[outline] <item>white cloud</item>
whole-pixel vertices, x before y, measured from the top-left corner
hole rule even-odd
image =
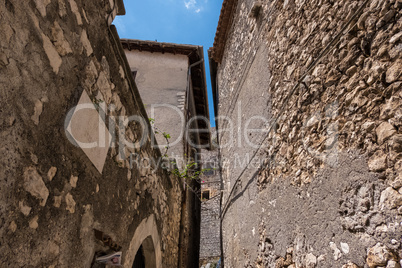
[[[187,9],[190,10],[195,11],[193,12],[198,13],[202,11],[203,9],[202,4],[197,3],[197,0],[184,0],[184,4]]]
[[[187,1],[184,1],[185,7],[188,9],[193,9],[195,8],[197,3],[196,0],[191,0]]]

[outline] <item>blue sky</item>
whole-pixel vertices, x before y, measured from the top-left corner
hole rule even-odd
[[[148,0],[142,1],[124,0],[126,11],[126,15],[117,17],[114,22],[121,38],[126,38],[164,42],[170,42],[174,43],[200,45],[204,47],[204,51],[208,90],[209,106],[211,122],[211,126],[215,126],[213,114],[214,109],[213,104],[207,54],[208,48],[212,46],[223,0]]]

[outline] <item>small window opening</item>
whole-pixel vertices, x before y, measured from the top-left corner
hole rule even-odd
[[[201,197],[203,201],[209,200],[210,198],[210,190],[204,190],[202,193],[202,197]]]

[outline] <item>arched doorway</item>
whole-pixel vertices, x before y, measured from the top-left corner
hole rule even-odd
[[[136,254],[133,266],[132,268],[145,268],[145,259],[143,251],[143,249],[142,245],[141,245]]]
[[[133,267],[131,268],[156,268],[156,259],[155,250],[151,236],[148,236],[143,242],[137,252],[134,260]]]
[[[132,239],[124,261],[124,267],[141,268],[162,268],[162,256],[161,251],[159,234],[158,232],[154,215],[152,215],[142,221],[137,228]]]

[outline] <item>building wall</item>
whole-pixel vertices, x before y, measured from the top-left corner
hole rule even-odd
[[[217,150],[206,151],[208,150],[202,150],[201,155],[202,163],[202,167],[205,171],[201,178],[201,195],[202,199],[201,206],[201,232],[200,255],[201,264],[212,260],[219,259],[220,255],[220,211],[221,179],[219,171],[218,154]],[[202,195],[205,191],[209,191],[209,199],[203,199]]]
[[[126,55],[132,71],[137,71],[136,82],[149,117],[155,119],[154,126],[161,131],[170,134],[168,156],[176,159],[180,164],[183,159],[184,153],[184,146],[183,142],[185,135],[185,129],[186,121],[184,112],[186,100],[185,99],[188,82],[188,57],[185,55],[164,53],[166,54],[134,50],[125,50]],[[165,147],[167,143],[161,132],[156,135],[157,142],[162,152],[165,151]]]
[[[401,1],[320,1],[314,0],[292,1],[262,1],[262,9],[257,17],[249,16],[254,1],[239,1],[228,36],[224,54],[217,72],[217,85],[219,93],[219,113],[218,126],[225,187],[223,205],[223,247],[226,267],[357,267],[394,265],[393,260],[399,262],[401,249],[402,196],[401,183],[401,78]],[[264,129],[265,133],[257,132],[242,133],[248,120],[250,128]],[[249,119],[258,114],[261,118]],[[345,266],[349,262],[357,264]]]
[[[130,71],[116,33],[113,28],[109,29],[106,20],[112,9],[108,1],[59,0],[55,1],[29,1],[1,0],[0,5],[2,21],[0,25],[0,108],[1,141],[0,177],[0,267],[90,267],[95,251],[107,250],[94,236],[94,229],[98,229],[111,237],[122,249],[124,267],[131,267],[139,242],[149,234],[154,244],[157,267],[176,267],[178,260],[178,243],[180,228],[181,188],[178,180],[170,176],[161,168],[149,161],[160,158],[161,154],[150,146],[150,133],[144,136],[142,148],[131,146],[141,140],[142,130],[151,128],[134,81],[129,79]],[[97,133],[104,125],[104,120],[97,120],[102,111],[107,111],[105,137],[115,137],[111,147],[86,149],[75,146],[72,137],[79,141],[97,141]],[[141,156],[142,165],[130,165],[128,155],[134,151]],[[144,120],[128,122],[128,126],[118,129],[117,125],[133,114]],[[69,111],[75,111],[70,131],[66,131]],[[71,110],[79,103],[90,104],[86,110]],[[115,105],[113,111],[108,110],[110,104]],[[137,228],[143,231],[138,234]]]
[[[198,130],[197,120],[188,120],[196,116],[197,112],[195,108],[193,82],[189,76],[189,56],[185,55],[169,53],[149,52],[124,49],[131,69],[136,72],[136,81],[141,97],[144,102],[148,116],[154,120],[153,125],[156,135],[156,139],[162,153],[166,153],[170,160],[175,158],[179,172],[187,168],[186,164],[191,164],[194,160],[200,144],[199,134],[195,132],[187,132],[187,130]],[[180,246],[178,267],[198,267],[200,239],[200,219],[201,207],[199,198],[196,194],[200,187],[198,182],[194,180],[190,181],[182,177],[183,193],[181,207],[181,231],[179,241]],[[164,132],[170,135],[168,144],[163,134]],[[194,52],[200,48],[194,47]],[[188,98],[186,95],[188,90]]]

